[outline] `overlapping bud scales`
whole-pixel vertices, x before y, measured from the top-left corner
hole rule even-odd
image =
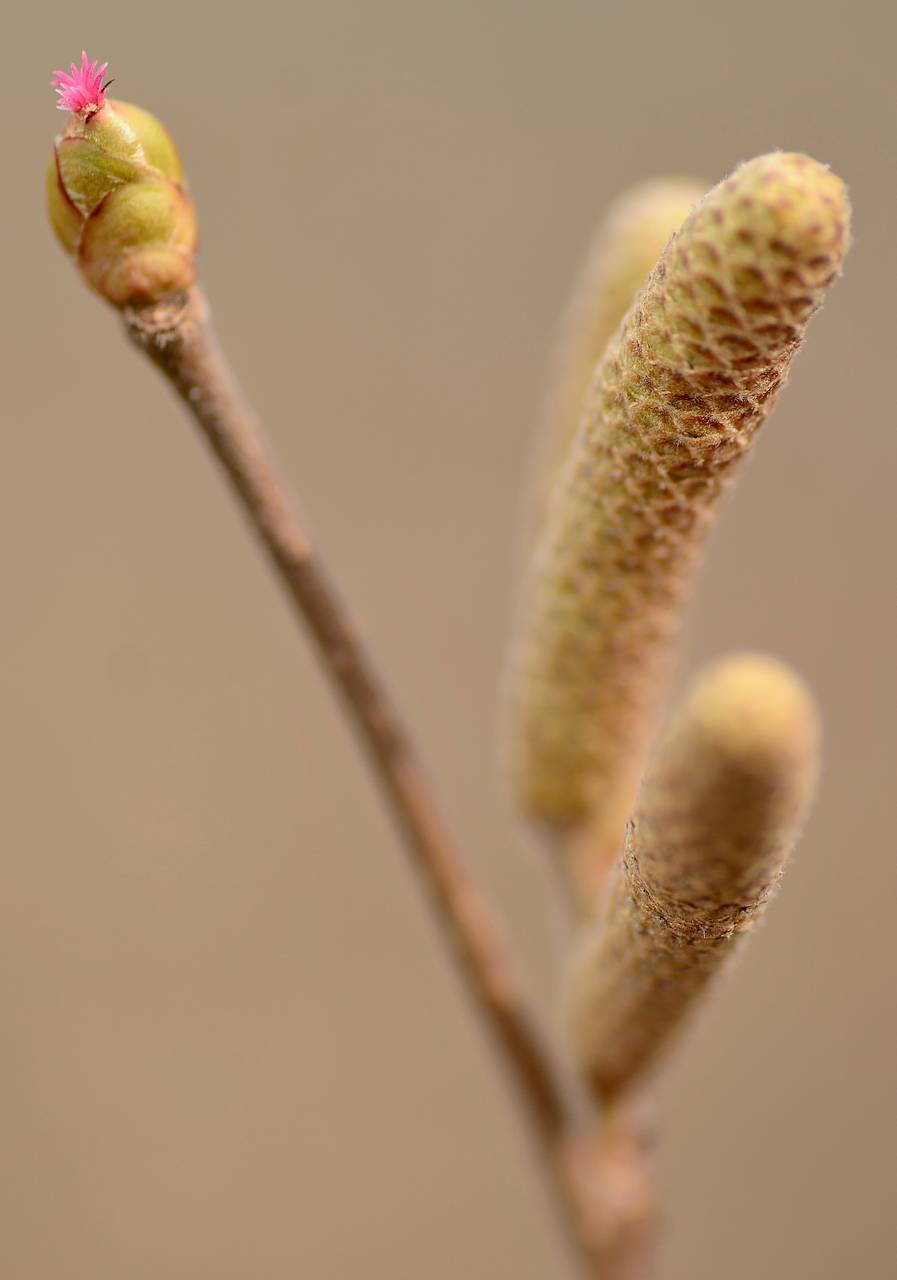
[[[132,104],[107,99],[101,81],[105,68],[89,62],[84,54],[81,69],[55,73],[60,108],[70,111],[64,130],[56,140],[47,175],[47,200],[51,222],[62,247],[74,257],[88,284],[115,306],[154,301],[170,293],[187,288],[195,279],[196,221],[176,147],[162,125],[149,113]]]

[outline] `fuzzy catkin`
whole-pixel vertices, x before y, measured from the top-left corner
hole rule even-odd
[[[600,918],[589,927],[568,973],[565,995],[566,1022],[577,1066],[596,1093],[606,1100],[638,1080],[652,1065],[703,990],[731,954],[739,937],[757,921],[778,881],[801,828],[816,779],[818,731],[814,702],[801,681],[779,662],[757,655],[736,655],[710,668],[697,683],[648,772],[627,836],[623,860],[609,886]]]
[[[616,856],[667,673],[674,638],[697,556],[718,504],[782,386],[809,320],[840,270],[848,242],[849,207],[844,186],[826,167],[803,155],[774,153],[743,164],[699,203],[663,255],[596,371],[577,436],[552,496],[535,563],[512,672],[514,778],[522,812],[566,834],[589,823],[587,879]]]
[[[543,520],[551,488],[576,435],[583,403],[596,367],[606,347],[670,239],[704,193],[705,188],[686,178],[662,178],[641,183],[617,198],[600,225],[589,248],[567,313],[554,357],[546,406],[544,432],[539,448],[535,474],[532,521],[537,529]]]

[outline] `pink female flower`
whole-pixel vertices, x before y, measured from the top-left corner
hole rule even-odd
[[[105,102],[105,90],[103,79],[108,63],[98,66],[97,61],[89,62],[86,52],[82,51],[82,59],[80,69],[73,62],[70,66],[70,73],[58,70],[53,72],[53,86],[59,98],[57,105],[58,109],[88,117],[101,109]]]

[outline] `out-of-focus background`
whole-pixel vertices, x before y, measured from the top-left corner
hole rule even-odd
[[[2,347],[5,463],[0,480],[2,847],[0,910],[0,1272],[6,1280],[283,1280],[297,1276],[566,1278],[571,1267],[502,1079],[459,990],[349,734],[224,488],[168,391],[124,343],[112,312],[88,295],[45,226],[42,171],[57,127],[48,73],[81,53],[109,60],[117,94],[157,111],[178,137],[202,218],[202,271],[220,330],[335,571],[418,729],[481,881],[502,905],[546,1011],[564,948],[551,875],[514,830],[497,763],[498,692],[515,586],[520,502],[557,318],[591,227],[618,191],[649,174],[693,173],[714,182],[741,159],[777,147],[809,151],[851,184],[856,245],[715,540],[693,613],[681,671],[734,646],[768,648],[806,672],[823,706],[828,744],[821,802],[770,921],[677,1058],[664,1091],[663,1193],[669,1220],[662,1271],[666,1280],[880,1277],[895,1267],[894,764],[897,731],[894,376],[894,19],[883,3],[663,4],[408,0],[117,5],[51,2],[18,8],[6,21]]]

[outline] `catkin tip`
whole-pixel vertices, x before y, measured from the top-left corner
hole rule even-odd
[[[791,254],[806,258],[819,254],[831,255],[832,265],[839,268],[849,244],[850,207],[846,184],[825,165],[802,153],[773,152],[748,161],[737,169],[724,185],[737,193],[737,205],[746,224],[750,223],[759,237],[765,232],[769,237],[768,246],[772,252],[786,258]]]
[[[762,654],[744,653],[722,659],[706,670],[693,689],[689,711],[696,731],[702,735],[728,767],[759,770],[780,768],[790,758],[810,760],[816,756],[819,734],[816,705],[805,683],[784,663]]]

